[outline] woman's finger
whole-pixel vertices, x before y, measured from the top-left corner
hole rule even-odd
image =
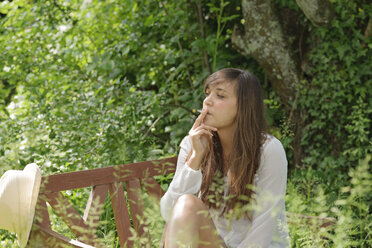
[[[207,111],[203,109],[201,113],[195,121],[193,126],[192,129],[194,129],[202,124],[205,117],[207,113]]]
[[[199,130],[195,130],[189,134],[191,134],[191,136],[197,136],[206,135],[212,137],[213,137],[212,131],[211,133],[210,131],[203,129]]]
[[[216,133],[217,129],[217,128],[203,124],[199,125],[201,126],[195,128],[194,130],[198,130],[205,129],[211,131],[215,131]]]

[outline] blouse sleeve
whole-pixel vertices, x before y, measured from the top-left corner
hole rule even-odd
[[[187,135],[182,141],[180,145],[180,151],[178,157],[177,165],[175,174],[173,179],[167,191],[161,199],[160,204],[162,218],[166,221],[168,221],[175,203],[180,196],[184,194],[195,194],[199,191],[202,179],[201,169],[195,170],[189,167],[185,161],[188,155],[191,150],[191,141]]]
[[[270,243],[276,238],[276,235],[281,236],[276,231],[280,221],[280,217],[285,210],[284,203],[284,198],[286,190],[287,172],[287,161],[284,149],[280,141],[273,136],[264,147],[260,167],[257,172],[256,195],[256,207],[254,210],[252,217],[252,224],[245,239],[239,244],[238,248],[248,247],[261,248],[269,247]]]

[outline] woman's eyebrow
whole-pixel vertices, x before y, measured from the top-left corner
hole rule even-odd
[[[216,88],[216,91],[224,91],[225,93],[229,93],[229,92],[222,88]]]

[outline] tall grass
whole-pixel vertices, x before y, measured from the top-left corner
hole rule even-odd
[[[337,248],[352,247],[372,247],[372,217],[371,213],[372,193],[371,156],[367,156],[367,158],[360,162],[357,167],[349,170],[348,177],[343,180],[330,180],[327,176],[337,174],[337,170],[332,172],[328,171],[338,169],[331,166],[323,171],[309,169],[296,169],[290,174],[287,188],[286,203],[287,211],[291,213],[288,217],[290,235],[292,247],[333,247]],[[153,201],[145,195],[145,217],[142,221],[147,224],[151,239],[150,243],[147,236],[140,237],[132,230],[134,235],[135,247],[158,247],[163,232],[164,222],[161,217],[159,203]],[[107,199],[104,213],[101,217],[101,223],[97,233],[107,247],[119,247],[117,235],[115,229],[115,224],[109,200]],[[18,247],[15,236],[3,230],[0,230],[0,247]],[[71,232],[67,230],[65,225],[57,218],[52,218],[52,227],[56,231],[72,237]],[[334,224],[326,227],[321,227],[322,221],[315,218],[310,220],[299,216],[297,214],[316,216],[323,218],[330,217],[335,219]],[[81,201],[80,206],[84,206],[87,197],[79,197]],[[79,205],[75,196],[72,202]],[[73,193],[70,197],[74,197]]]
[[[289,225],[292,247],[334,247],[338,248],[351,247],[372,247],[372,217],[371,212],[372,194],[371,156],[367,156],[355,169],[350,169],[349,174],[349,179],[337,185],[332,185],[324,181],[324,176],[327,172],[321,173],[310,170],[294,172],[288,183],[286,202],[288,211],[290,212],[323,217],[335,217],[335,224],[327,227],[320,227],[322,223],[304,223],[304,220],[297,220],[289,218],[290,223]],[[336,169],[333,173],[337,173]]]

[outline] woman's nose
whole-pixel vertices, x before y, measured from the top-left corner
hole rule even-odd
[[[210,106],[212,103],[210,97],[211,96],[208,96],[204,99],[203,104],[203,105],[208,106]]]

